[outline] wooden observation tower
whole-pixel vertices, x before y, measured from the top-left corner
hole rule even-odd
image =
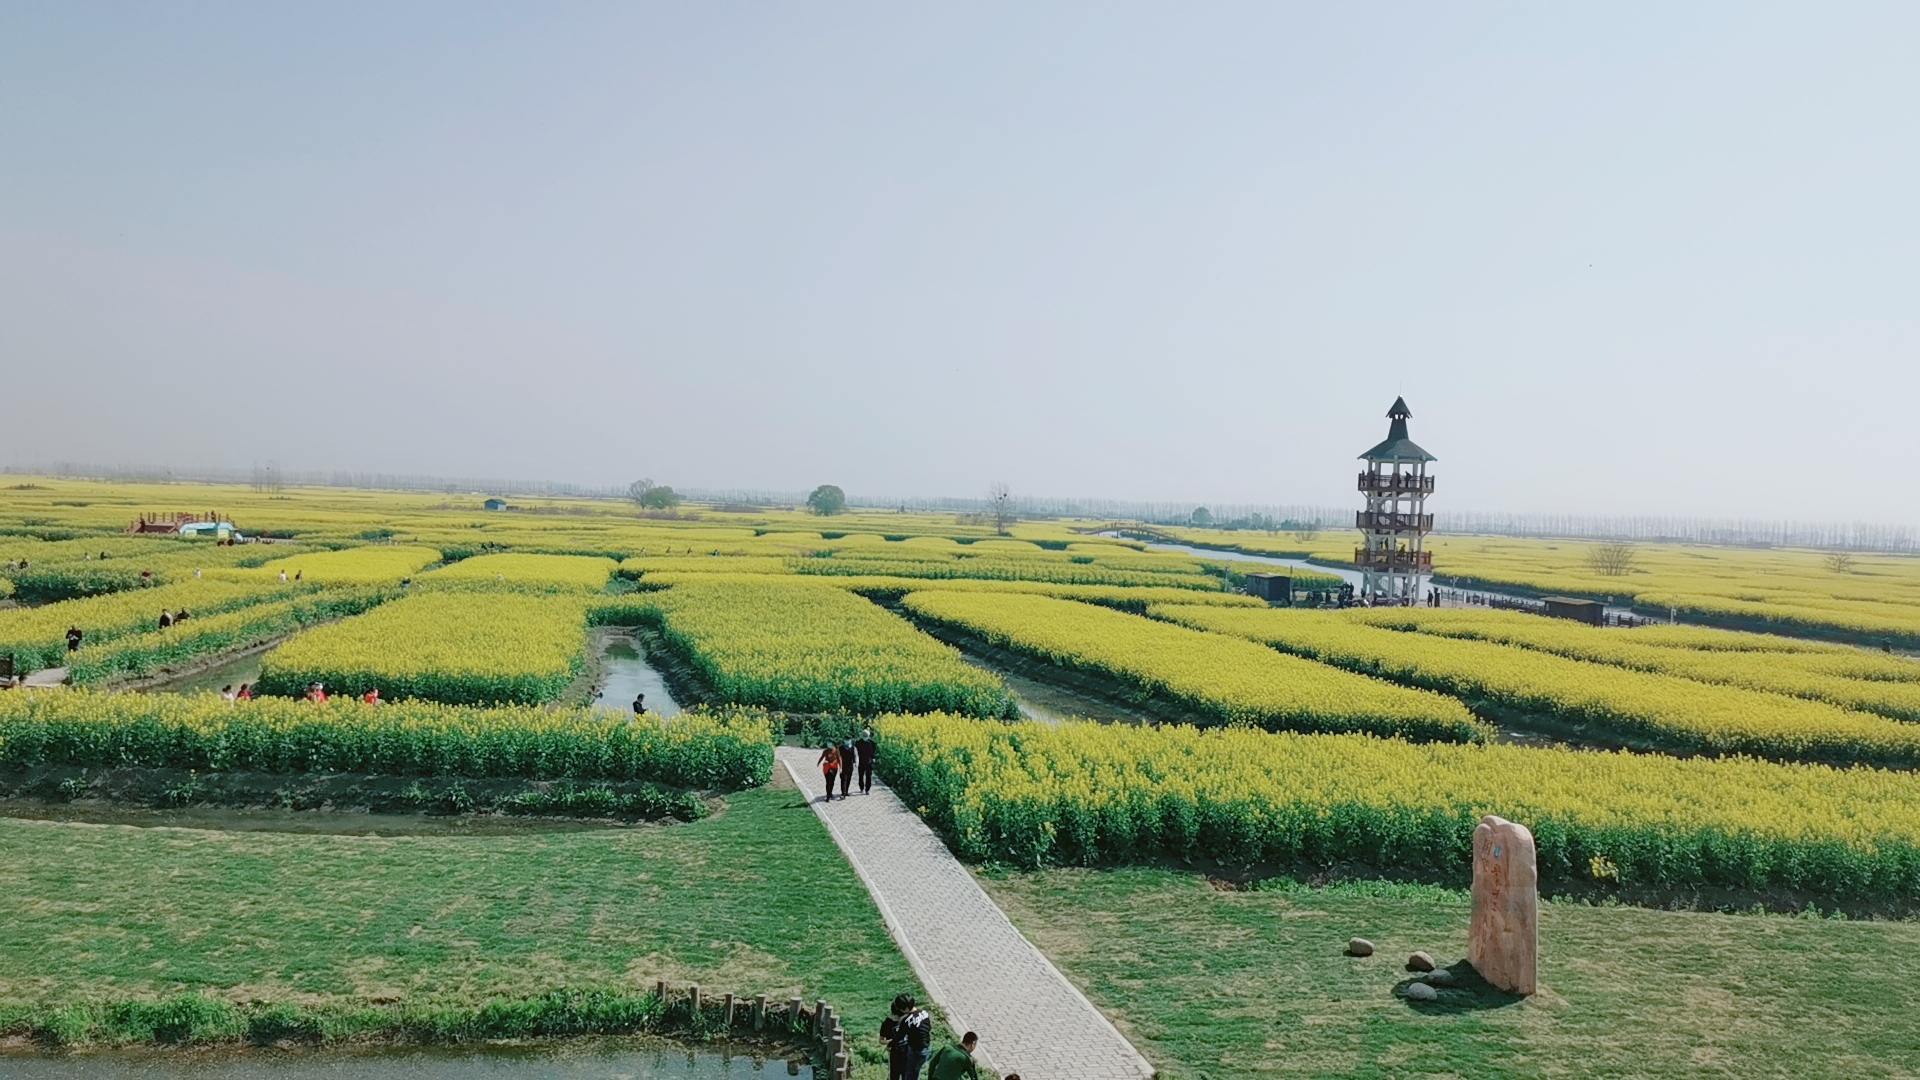
[[[1367,509],[1356,514],[1356,526],[1362,533],[1364,546],[1355,549],[1355,565],[1363,572],[1362,601],[1372,605],[1410,605],[1420,601],[1426,577],[1431,574],[1431,553],[1423,550],[1423,537],[1432,530],[1433,516],[1424,511],[1424,499],[1434,491],[1434,479],[1426,469],[1435,458],[1408,438],[1409,409],[1402,398],[1396,398],[1388,414],[1391,424],[1386,439],[1360,456],[1367,466],[1357,479],[1360,492],[1366,496]]]

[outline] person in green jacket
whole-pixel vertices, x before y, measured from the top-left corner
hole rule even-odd
[[[979,1080],[977,1069],[972,1053],[978,1042],[978,1034],[968,1031],[957,1046],[952,1044],[942,1048],[933,1055],[928,1064],[928,1080],[959,1080],[963,1077],[973,1080]]]

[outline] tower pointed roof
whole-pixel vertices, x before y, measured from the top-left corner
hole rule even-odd
[[[1411,413],[1402,397],[1397,397],[1387,415],[1391,422],[1387,438],[1360,456],[1361,460],[1378,461],[1433,461],[1437,459],[1409,439],[1407,421]]]

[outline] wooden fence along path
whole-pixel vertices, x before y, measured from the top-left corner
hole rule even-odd
[[[824,803],[816,750],[783,746],[776,752],[874,898],[894,938],[931,996],[958,1028],[979,1033],[978,1060],[1002,1074],[1018,1073],[1033,1080],[1144,1080],[1155,1071],[1100,1012],[1011,923],[939,838],[886,788],[876,782],[872,794]],[[856,1032],[863,1039],[876,1033]]]

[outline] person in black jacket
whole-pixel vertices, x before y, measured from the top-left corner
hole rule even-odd
[[[863,730],[861,737],[854,742],[857,759],[858,778],[859,788],[863,794],[870,794],[873,777],[874,760],[877,753],[877,744],[870,726]]]
[[[840,777],[840,794],[843,799],[847,798],[854,776],[857,754],[854,738],[849,734],[840,746],[842,762],[842,771]]]
[[[912,995],[902,994],[894,999],[890,1016],[881,1023],[880,1035],[888,1047],[889,1065],[889,1080],[920,1080],[921,1071],[929,1058],[933,1027],[930,1015],[923,1009],[919,1009]]]

